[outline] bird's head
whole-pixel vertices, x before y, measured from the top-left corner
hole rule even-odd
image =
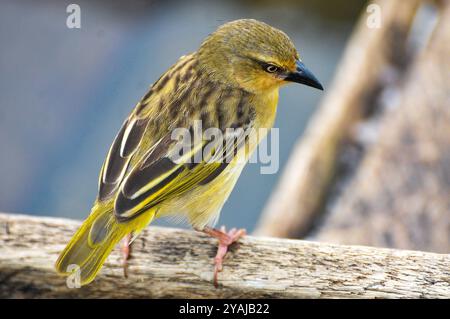
[[[293,43],[285,33],[262,22],[250,19],[242,19],[227,23],[221,26],[213,33],[205,39],[198,52],[200,67],[217,81],[225,83],[229,85],[238,86],[250,92],[255,92],[273,89],[290,82],[295,82],[307,85],[322,90],[322,85],[300,60],[299,55]]]

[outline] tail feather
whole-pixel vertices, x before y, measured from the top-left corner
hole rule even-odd
[[[117,222],[111,210],[104,210],[96,208],[90,215],[78,230],[69,243],[60,255],[55,266],[58,273],[65,275],[69,275],[78,270],[81,286],[90,283],[95,277],[101,268],[105,260],[112,250],[121,239],[131,231],[129,226]]]

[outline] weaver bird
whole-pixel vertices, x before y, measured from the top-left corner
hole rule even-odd
[[[177,214],[184,217],[197,230],[201,230],[219,240],[219,248],[215,260],[214,281],[217,285],[217,274],[222,268],[222,261],[227,251],[227,247],[244,234],[243,230],[233,229],[229,232],[212,228],[225,202],[233,188],[249,156],[264,136],[258,135],[256,139],[243,137],[241,129],[228,134],[226,128],[256,129],[272,127],[276,115],[279,87],[292,81],[323,90],[322,86],[300,60],[299,55],[293,43],[285,33],[257,20],[243,19],[224,24],[205,39],[197,51],[181,58],[153,84],[148,92],[135,107],[123,124],[110,149],[100,172],[98,194],[91,212],[57,260],[56,268],[59,273],[69,276],[74,265],[78,267],[81,284],[87,284],[93,280],[114,246],[122,239],[132,234],[133,238],[155,218]],[[196,162],[192,160],[199,151],[205,151],[206,139],[191,143],[191,150],[173,159],[177,142],[173,137],[173,131],[178,128],[192,129],[194,121],[201,121],[203,128],[218,128],[227,141],[233,139],[231,161],[212,161],[204,158]],[[206,157],[214,158],[228,147],[220,148],[217,144],[206,152]]]

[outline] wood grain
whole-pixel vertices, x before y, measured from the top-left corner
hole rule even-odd
[[[58,276],[52,268],[57,256],[78,226],[79,222],[64,219],[33,217],[22,215],[0,214],[0,298],[61,298],[65,297],[86,298],[450,298],[450,255],[411,251],[374,248],[358,246],[344,246],[294,240],[265,238],[248,236],[235,245],[225,259],[224,270],[219,276],[220,288],[215,288],[212,283],[213,267],[212,263],[216,250],[216,241],[196,232],[177,229],[154,227],[148,227],[135,242],[128,277],[124,279],[119,250],[115,250],[94,282],[81,288],[68,288],[65,278]]]

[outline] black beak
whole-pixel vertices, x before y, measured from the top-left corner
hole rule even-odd
[[[294,72],[290,72],[285,79],[285,80],[302,84],[319,89],[319,90],[323,90],[323,86],[322,85],[314,75],[307,69],[303,63],[297,60],[296,63],[296,71]]]

